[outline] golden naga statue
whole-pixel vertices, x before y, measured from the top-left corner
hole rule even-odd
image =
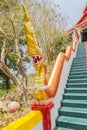
[[[33,61],[33,65],[36,71],[34,82],[33,91],[34,97],[39,100],[46,100],[48,99],[47,92],[46,94],[45,89],[47,89],[47,79],[46,74],[47,76],[47,71],[46,62],[43,54],[38,45],[36,38],[36,36],[34,28],[29,16],[27,10],[24,5],[23,3],[22,7],[23,7],[25,21],[26,21],[24,25],[26,35],[28,46],[28,53],[30,57],[31,57]]]

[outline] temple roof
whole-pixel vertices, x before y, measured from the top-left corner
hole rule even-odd
[[[82,22],[87,18],[87,3],[85,7],[86,8],[84,8],[82,17],[80,18],[76,25],[77,25]]]
[[[83,14],[76,24],[74,25],[76,26],[72,27],[69,31],[69,33],[70,35],[73,31],[75,27],[80,28],[86,25],[87,25],[87,3],[86,1],[86,5],[84,9],[83,10]]]
[[[86,5],[84,9],[83,8],[83,13],[87,13],[87,3],[86,1]]]

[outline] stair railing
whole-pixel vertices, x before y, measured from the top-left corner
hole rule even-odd
[[[68,60],[67,61],[70,59],[71,53],[71,52],[76,50],[76,45],[78,42],[79,37],[78,32],[76,27],[75,29],[75,38],[73,42],[72,46],[68,46],[65,53],[61,52],[59,54],[57,58],[56,62],[54,66],[54,68],[51,75],[50,79],[48,83],[49,89],[46,90],[48,96],[51,98],[55,96],[58,89],[58,87],[60,80],[61,75],[64,63],[64,61]]]

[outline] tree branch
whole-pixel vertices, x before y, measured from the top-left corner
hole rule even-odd
[[[17,37],[15,27],[13,20],[14,14],[13,12],[11,18],[9,18],[9,20],[11,23],[13,29],[13,33],[15,38]]]
[[[0,28],[0,32],[2,37],[6,37],[6,35],[4,31],[3,31],[1,27]]]
[[[5,53],[6,43],[6,37],[4,37],[3,42],[3,44],[1,52],[1,63],[4,62],[5,57]]]
[[[0,65],[0,69],[8,76],[12,79],[13,79],[13,80],[17,85],[21,85],[19,80],[10,70],[7,66],[5,62],[6,48],[6,36],[3,30],[1,28],[0,32],[1,30],[4,36],[5,36],[3,40],[3,44],[1,52],[1,56]]]

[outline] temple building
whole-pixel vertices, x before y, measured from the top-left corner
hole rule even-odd
[[[74,35],[73,32],[74,28],[77,27],[79,32],[80,38],[80,42],[84,42],[87,41],[87,2],[86,5],[84,9],[83,10],[83,14],[76,24],[74,24],[76,25],[69,30],[69,33],[72,37]]]

